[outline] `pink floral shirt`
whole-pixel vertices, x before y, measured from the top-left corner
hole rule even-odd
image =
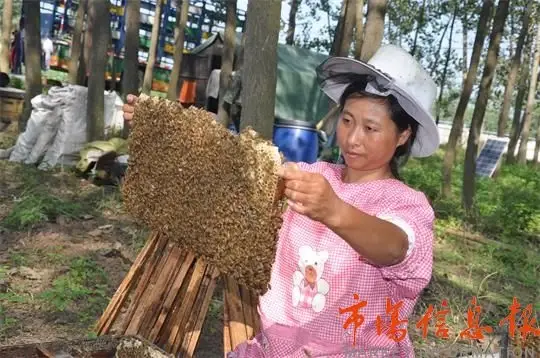
[[[341,180],[342,166],[323,162],[313,164],[299,163],[300,169],[324,175],[340,198],[366,213],[393,222],[407,233],[409,241],[409,250],[404,261],[392,267],[377,267],[367,262],[342,239],[324,225],[288,209],[285,213],[277,248],[276,260],[273,266],[270,288],[260,300],[260,312],[263,323],[263,348],[265,357],[305,357],[310,356],[339,357],[364,355],[347,355],[342,352],[354,347],[360,352],[366,352],[366,356],[377,356],[373,353],[379,348],[379,356],[414,357],[413,348],[407,333],[401,330],[408,327],[404,321],[390,332],[392,311],[387,305],[387,297],[391,306],[400,304],[398,321],[406,320],[412,312],[421,292],[430,280],[432,272],[432,257],[434,212],[424,194],[414,190],[398,180],[388,179],[358,184],[345,183]],[[354,323],[345,325],[352,312],[342,310],[359,303],[356,330]],[[231,356],[244,356],[239,353]]]

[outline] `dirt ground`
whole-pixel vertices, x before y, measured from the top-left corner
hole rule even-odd
[[[0,345],[5,346],[68,339],[80,339],[94,336],[93,327],[126,274],[149,235],[145,229],[134,222],[123,212],[117,189],[98,187],[70,172],[41,173],[32,167],[0,161],[0,221],[6,222],[5,218],[14,219],[16,227],[0,229]],[[217,287],[197,349],[196,357],[222,357],[221,291]],[[73,208],[69,207],[73,202],[81,205]],[[62,202],[52,201],[55,196]]]

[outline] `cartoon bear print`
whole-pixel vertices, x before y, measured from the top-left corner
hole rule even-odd
[[[292,303],[294,307],[311,307],[315,312],[319,313],[324,309],[326,302],[326,296],[329,291],[329,285],[327,281],[321,278],[324,271],[324,266],[329,256],[327,251],[322,251],[318,252],[314,250],[309,246],[301,246],[299,250],[298,270],[294,272],[293,277]]]

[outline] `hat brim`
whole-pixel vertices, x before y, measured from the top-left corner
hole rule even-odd
[[[403,88],[393,80],[391,76],[364,62],[349,58],[339,57],[333,57],[327,59],[317,67],[317,74],[322,91],[331,99],[337,103],[339,103],[343,93],[351,82],[337,81],[332,80],[337,75],[351,73],[353,74],[370,76],[377,84],[387,90],[384,95],[393,95],[397,100],[400,105],[411,117],[417,121],[419,125],[414,144],[411,149],[411,156],[416,157],[426,157],[431,155],[437,151],[440,141],[439,131],[432,115],[427,111]]]

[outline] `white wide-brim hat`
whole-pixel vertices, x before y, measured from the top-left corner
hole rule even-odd
[[[438,149],[440,142],[439,131],[432,115],[432,108],[435,102],[437,91],[437,86],[431,77],[411,55],[401,48],[393,45],[383,45],[379,49],[367,63],[350,58],[342,57],[331,57],[318,66],[317,71],[319,82],[323,91],[334,101],[338,104],[343,93],[350,83],[343,79],[348,74],[367,75],[369,79],[366,88],[366,92],[382,96],[393,95],[403,109],[419,124],[415,140],[411,149],[411,157],[426,157],[431,155]]]

